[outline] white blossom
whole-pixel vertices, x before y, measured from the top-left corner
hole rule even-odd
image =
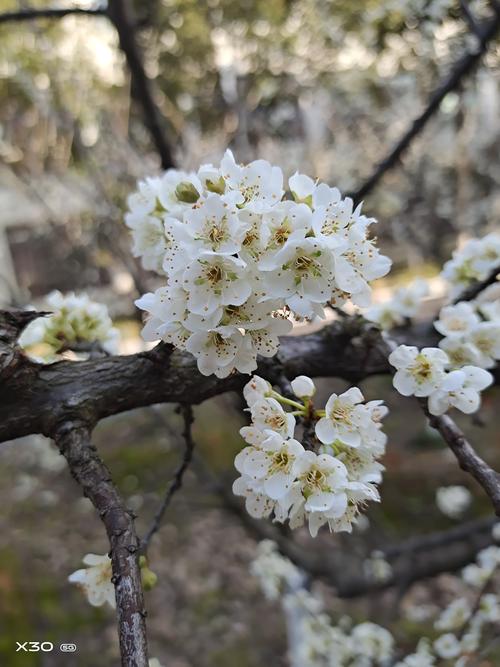
[[[484,369],[473,366],[464,366],[459,370],[451,371],[445,376],[438,389],[431,393],[428,400],[429,412],[434,415],[441,415],[448,411],[449,407],[454,407],[467,414],[477,411],[480,405],[480,392],[493,383],[493,376]]]
[[[152,297],[145,295],[135,303],[149,314],[142,333],[146,341],[163,340],[183,350],[194,350],[200,372],[224,377],[234,371],[249,373],[255,369],[257,355],[272,357],[278,352],[279,337],[291,331],[293,318],[324,317],[325,304],[342,305],[350,298],[357,303],[366,303],[370,296],[369,282],[389,270],[390,261],[379,253],[367,230],[375,220],[362,215],[360,206],[354,209],[352,200],[342,197],[337,189],[298,173],[289,180],[295,199],[285,200],[282,171],[263,159],[244,165],[237,164],[231,152],[227,150],[220,165],[202,165],[197,173],[169,170],[159,177],[143,179],[128,200],[129,208],[125,220],[132,233],[133,253],[141,259],[144,267],[161,274],[166,282]],[[224,348],[232,347],[235,356],[224,353],[215,355],[215,361],[206,361],[203,351],[221,331],[221,327],[235,327],[239,333],[223,330]],[[179,300],[178,307],[172,305],[171,299]]]
[[[471,616],[472,610],[468,601],[464,598],[457,598],[450,603],[435,622],[434,627],[438,630],[442,631],[457,630],[464,626]]]
[[[450,284],[450,298],[454,298],[473,283],[487,278],[492,270],[500,266],[500,234],[493,232],[480,239],[471,239],[459,250],[454,251],[452,259],[445,263],[441,274]]]
[[[107,602],[114,609],[116,605],[114,587],[111,581],[112,573],[111,560],[108,555],[87,554],[83,559],[83,563],[88,567],[73,572],[68,578],[68,582],[77,584],[84,592],[89,602],[93,606],[101,606]]]
[[[442,659],[450,659],[458,657],[461,652],[461,647],[460,642],[454,634],[450,633],[447,633],[442,635],[435,641],[433,645],[436,652]]]
[[[85,294],[76,294],[72,292],[64,294],[58,291],[52,291],[45,299],[45,307],[52,314],[35,320],[26,327],[19,340],[19,344],[29,351],[36,346],[43,346],[40,355],[43,360],[49,361],[56,360],[57,353],[73,349],[77,351],[82,348],[85,352],[87,343],[91,349],[94,345],[110,354],[117,353],[120,333],[113,325],[106,306],[93,301]]]
[[[462,486],[454,485],[456,486],[440,487],[436,493],[436,503],[441,512],[447,516],[454,518],[459,517],[470,505],[472,497],[468,489]]]
[[[325,405],[325,416],[317,422],[315,429],[316,435],[323,444],[331,444],[337,441],[353,447],[358,447],[361,443],[361,428],[368,425],[369,416],[364,408],[358,405],[365,399],[358,388],[354,387],[340,395],[332,394]]]
[[[414,346],[401,345],[389,355],[389,361],[397,370],[393,380],[394,387],[404,396],[414,395],[418,397],[428,396],[434,391],[440,387],[445,375],[445,368],[448,363],[448,358],[445,352],[437,348],[424,348],[420,351]]]
[[[445,336],[458,335],[466,334],[479,324],[480,320],[473,306],[467,302],[461,302],[455,305],[446,306],[442,308],[439,315],[439,319],[434,322],[434,326],[438,332]]]

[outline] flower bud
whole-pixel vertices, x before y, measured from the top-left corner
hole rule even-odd
[[[296,396],[301,398],[306,397],[311,397],[315,394],[316,390],[315,386],[312,380],[308,377],[303,375],[297,377],[291,382],[291,386],[293,391]]]
[[[194,203],[199,200],[200,195],[193,184],[190,182],[186,181],[178,184],[175,190],[175,194],[178,200],[185,203]]]
[[[217,181],[213,181],[209,179],[206,180],[206,187],[208,191],[218,194],[223,194],[225,190],[225,181],[221,176]]]

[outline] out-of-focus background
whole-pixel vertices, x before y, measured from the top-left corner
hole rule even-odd
[[[218,161],[228,145],[240,162],[262,157],[280,165],[287,176],[298,170],[324,180],[346,192],[356,191],[427,103],[430,94],[464,53],[475,51],[478,39],[461,3],[450,0],[237,0],[143,0],[134,4],[134,33],[160,115],[161,125],[179,168],[196,168],[202,162]],[[3,306],[36,304],[52,289],[86,291],[107,305],[123,336],[122,353],[140,350],[140,320],[132,300],[159,283],[132,258],[123,217],[127,197],[138,178],[159,172],[160,166],[115,28],[105,15],[0,22],[0,298]],[[278,607],[266,602],[247,568],[255,554],[256,538],[217,487],[231,488],[233,456],[243,444],[236,430],[244,423],[235,397],[227,396],[195,408],[199,462],[170,508],[165,527],[152,543],[150,567],[159,575],[159,584],[147,596],[152,654],[171,667],[251,667],[286,664],[285,627]],[[106,541],[98,518],[71,480],[59,455],[47,440],[37,437],[2,445],[0,457],[0,665],[106,666],[117,662],[114,616],[110,609],[92,609],[67,578],[87,552],[105,553]],[[437,308],[442,290],[439,269],[460,240],[492,230],[500,219],[500,48],[494,39],[479,66],[446,95],[437,112],[395,168],[388,171],[365,198],[365,212],[378,218],[377,234],[382,251],[394,259],[394,272],[376,288],[375,299],[383,299],[391,288],[421,274],[431,280],[427,315]],[[465,483],[476,497],[464,519],[489,514],[488,504],[409,404],[389,391],[389,379],[375,379],[362,386],[369,397],[386,398],[393,414],[386,426],[390,438],[382,505],[368,510],[369,523],[352,537],[324,535],[314,542],[302,531],[296,537],[306,550],[342,555],[354,572],[372,550],[404,538],[455,525],[435,507],[435,490],[444,484]],[[109,419],[99,425],[95,439],[119,486],[138,516],[139,531],[145,530],[182,452],[180,419],[172,407],[155,407]],[[341,602],[330,595],[332,611],[362,620],[375,613],[410,649],[425,628],[404,610],[445,600],[454,584],[445,576],[401,591]],[[498,460],[498,418],[491,393],[478,420],[463,419],[461,423],[490,461]],[[75,641],[79,652],[70,658],[11,653],[16,640]],[[47,7],[47,3],[0,0],[0,13]],[[467,3],[479,24],[492,13],[487,1]],[[94,8],[92,3],[66,1],[50,6]],[[329,381],[320,389],[324,393],[345,385]]]

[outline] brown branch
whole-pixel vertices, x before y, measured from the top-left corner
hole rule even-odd
[[[72,475],[97,510],[106,530],[110,543],[110,553],[116,597],[120,649],[123,667],[148,667],[145,613],[140,569],[138,561],[139,544],[134,525],[134,516],[126,507],[111,479],[109,471],[100,458],[90,438],[90,430],[85,423],[76,421],[64,421],[54,433],[55,442],[66,459]]]
[[[174,167],[173,156],[163,128],[163,119],[154,98],[152,83],[148,78],[145,71],[141,54],[136,39],[135,33],[137,24],[134,17],[132,3],[128,0],[109,0],[107,8],[101,7],[87,9],[83,8],[60,8],[30,9],[0,14],[0,24],[15,21],[22,21],[43,18],[61,18],[70,14],[82,14],[98,16],[107,16],[117,31],[119,38],[120,47],[124,54],[131,74],[133,96],[142,109],[145,124],[161,161],[162,169],[168,169]]]
[[[0,378],[4,383],[10,375],[19,370],[20,364],[19,350],[16,347],[17,341],[23,330],[33,321],[38,318],[50,314],[45,312],[29,311],[19,311],[0,311]]]
[[[158,107],[154,99],[154,93],[152,89],[152,84],[145,72],[141,55],[135,37],[135,23],[132,6],[129,0],[109,0],[107,13],[118,34],[120,46],[125,55],[132,79],[132,88],[136,101],[141,105],[145,122],[160,158],[163,169],[168,169],[174,166],[174,160],[162,126],[162,121]]]
[[[491,285],[495,284],[500,273],[500,266],[498,266],[493,269],[485,279],[481,281],[475,282],[462,292],[452,303],[456,304],[462,301],[469,301],[473,300],[484,290]]]
[[[352,552],[346,553],[336,549],[308,549],[294,541],[291,536],[279,531],[270,521],[253,519],[246,511],[241,501],[232,494],[231,489],[214,475],[203,460],[195,457],[194,464],[197,475],[221,501],[221,509],[236,517],[249,534],[257,540],[270,539],[276,543],[280,552],[312,577],[319,578],[335,588],[336,594],[342,598],[355,598],[404,584],[408,586],[415,582],[440,575],[445,572],[456,571],[474,561],[478,552],[494,542],[491,531],[496,520],[492,518],[477,519],[448,530],[411,538],[383,549],[385,557],[392,563],[393,573],[385,582],[377,582],[360,573],[362,569],[359,559],[353,558]]]
[[[495,36],[500,27],[500,14],[496,9],[494,17],[478,25],[476,33],[478,40],[477,48],[472,52],[468,52],[459,59],[448,74],[440,83],[430,96],[423,112],[415,118],[407,130],[397,142],[388,154],[375,168],[372,174],[355,192],[350,195],[355,201],[359,201],[372,191],[384,174],[398,164],[401,157],[413,141],[422,131],[432,117],[438,110],[446,95],[457,88],[465,76],[474,69],[487,49],[489,44]]]
[[[0,442],[35,433],[42,433],[50,437],[55,427],[68,416],[78,417],[92,424],[105,417],[136,408],[161,403],[198,404],[211,397],[232,391],[239,391],[248,380],[248,375],[234,374],[222,380],[212,376],[201,376],[197,369],[195,358],[188,353],[175,350],[170,346],[161,344],[150,351],[127,356],[113,356],[102,359],[79,361],[63,361],[46,365],[34,363],[18,351],[16,355],[16,371],[7,381],[0,384]],[[354,382],[372,375],[390,373],[385,344],[380,338],[378,331],[358,317],[326,326],[320,331],[303,336],[284,337],[278,356],[271,359],[261,359],[256,372],[275,384],[284,374],[290,378],[303,374],[313,377],[339,377]],[[437,340],[437,334],[429,330],[409,330],[401,334],[401,342],[416,342],[425,345]],[[366,351],[368,339],[372,340],[368,356]]]
[[[13,22],[29,21],[37,19],[45,19],[62,18],[68,15],[79,15],[102,16],[106,16],[106,9],[100,6],[93,8],[70,7],[64,8],[33,8],[16,11],[7,12],[0,14],[0,24],[4,23]]]
[[[477,453],[473,447],[468,441],[464,434],[450,416],[444,415],[438,417],[430,415],[425,404],[423,409],[429,419],[430,425],[438,431],[455,456],[461,469],[473,476],[483,489],[490,499],[496,513],[500,518],[500,474],[490,467]]]
[[[181,463],[176,471],[172,480],[167,489],[162,502],[155,515],[151,526],[141,541],[141,551],[146,552],[153,536],[159,529],[165,513],[175,493],[182,487],[184,475],[192,460],[193,452],[195,445],[192,435],[193,413],[191,405],[186,405],[181,407],[184,421],[184,428],[183,435],[185,446],[184,456]]]

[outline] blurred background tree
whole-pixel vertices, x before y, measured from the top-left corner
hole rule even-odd
[[[207,0],[135,0],[132,28],[163,131],[177,167],[189,169],[218,158],[229,145],[241,162],[259,157],[278,163],[289,176],[296,168],[355,193],[427,104],[430,95],[464,54],[477,52],[481,27],[492,16],[490,2],[476,0],[467,4],[446,0]],[[0,294],[2,305],[27,305],[54,288],[94,290],[129,334],[123,351],[138,349],[133,298],[158,284],[130,256],[128,234],[122,222],[127,196],[139,177],[161,170],[161,161],[145,120],[143,102],[113,24],[99,6],[97,14],[1,21],[1,15],[46,8],[46,2],[0,0]],[[3,448],[0,501],[5,508],[15,497],[16,509],[0,518],[4,536],[0,543],[0,613],[5,631],[0,637],[0,662],[7,665],[109,665],[116,657],[113,619],[102,610],[87,609],[65,580],[85,551],[105,552],[101,528],[55,462],[48,442],[33,438],[23,449]],[[366,211],[378,218],[381,249],[395,260],[397,282],[416,272],[434,277],[461,235],[478,235],[497,225],[500,212],[500,138],[499,43],[493,38],[477,69],[460,80],[397,164],[366,195]],[[242,526],[237,510],[196,470],[206,492],[201,495],[194,480],[154,546],[161,585],[150,594],[152,653],[179,667],[286,664],[282,621],[271,616],[254,583],[245,578],[255,543]],[[341,536],[320,538],[322,553],[347,555],[353,573],[374,548],[419,531],[450,528],[455,523],[434,508],[435,486],[464,479],[421,419],[410,435],[413,411],[393,397],[394,420],[390,437],[397,447],[389,451],[383,506],[370,513],[371,529],[348,542]],[[97,430],[97,441],[116,473],[118,486],[146,523],[177,461],[178,438],[164,423],[178,425],[173,411],[150,409],[108,420]],[[234,454],[240,446],[235,418],[227,419],[233,403],[227,396],[197,412],[210,427],[197,433],[201,453],[222,478],[231,480]],[[369,597],[351,604],[349,611],[360,619],[376,607],[410,645],[417,631],[411,620],[398,618],[399,607],[446,597],[452,584],[446,579],[414,589],[406,599],[404,583],[394,597]],[[29,635],[78,640],[79,655],[59,662],[37,662],[37,657],[12,662],[9,641]],[[492,457],[498,440],[493,404],[485,403],[485,425],[463,423]],[[466,543],[464,563],[488,540],[480,529]],[[50,7],[96,9],[93,3],[61,1]],[[475,520],[489,510],[480,500],[467,517]],[[380,397],[388,383],[382,378],[370,391]],[[67,536],[67,520],[79,528]],[[196,508],[197,521],[185,522]],[[42,538],[33,543],[34,525]]]

